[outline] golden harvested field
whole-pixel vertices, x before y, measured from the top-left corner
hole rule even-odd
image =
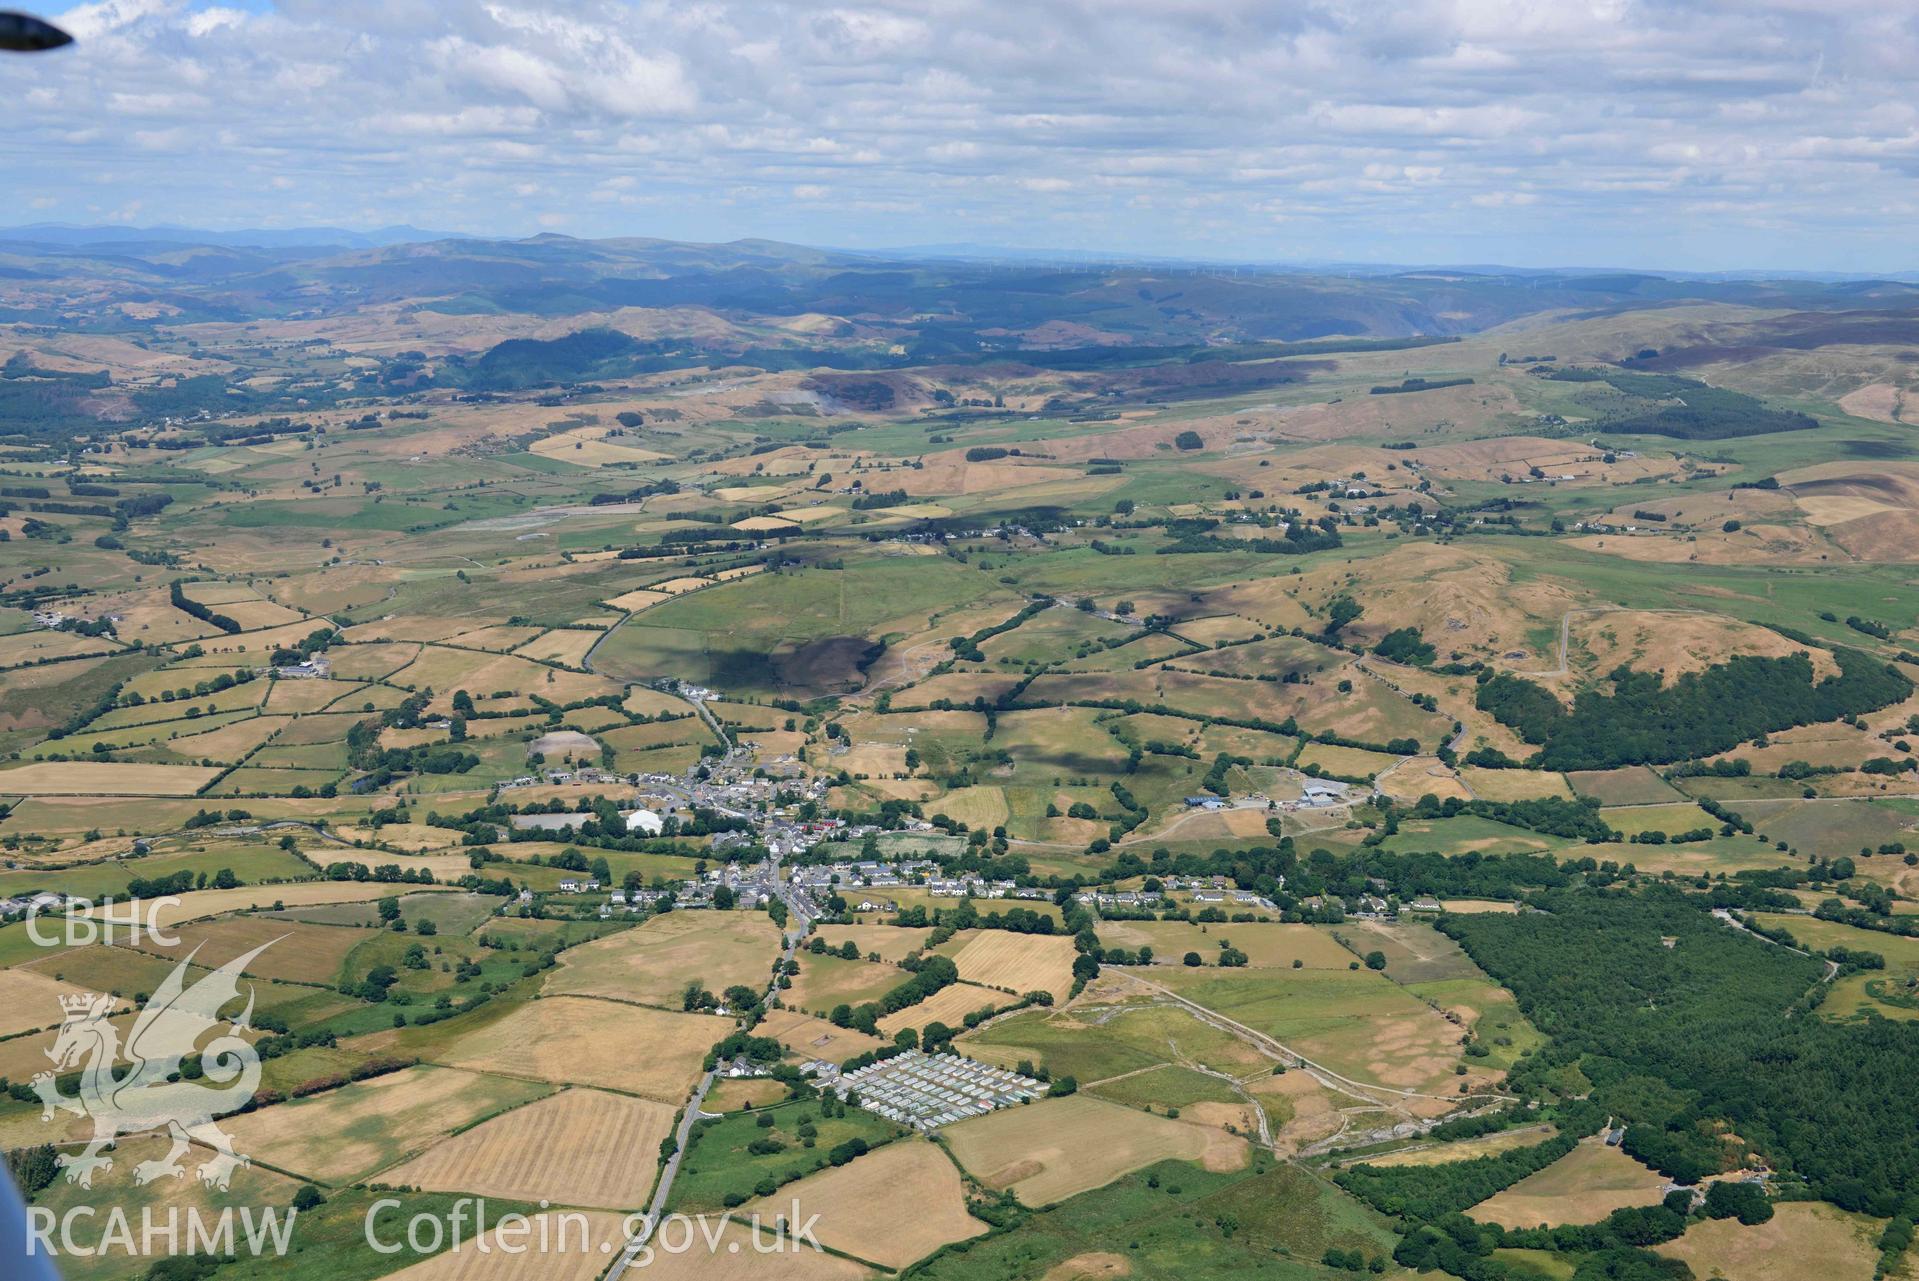
[[[1397,763],[1399,758],[1361,749],[1312,742],[1303,749],[1298,759],[1301,764],[1315,764],[1328,773],[1349,778],[1369,778]]]
[[[670,598],[670,593],[640,588],[606,599],[606,605],[628,612],[637,612]]]
[[[1817,1202],[1776,1203],[1771,1221],[1747,1227],[1732,1219],[1702,1221],[1691,1226],[1681,1238],[1653,1247],[1657,1253],[1687,1262],[1696,1277],[1736,1281],[1869,1281],[1874,1277],[1878,1252],[1875,1244],[1883,1222]]]
[[[1666,1180],[1617,1148],[1595,1139],[1585,1139],[1569,1155],[1466,1211],[1471,1218],[1511,1228],[1595,1223],[1620,1208],[1659,1204]]]
[[[19,969],[0,970],[0,1037],[10,1037],[20,1033],[61,1024],[64,1016],[59,1001],[62,996],[77,989],[74,984],[61,982],[37,972]],[[114,1003],[115,1011],[131,1008],[128,1001],[121,1000]]]
[[[767,915],[757,912],[678,911],[652,917],[635,929],[623,931],[564,952],[542,987],[547,994],[591,995],[680,1009],[683,990],[694,981],[717,995],[730,985],[743,984],[759,990],[765,986],[779,949],[780,932]]]
[[[1440,903],[1444,911],[1461,914],[1486,913],[1517,913],[1519,904],[1510,901],[1469,899],[1441,899]]]
[[[1475,796],[1489,801],[1506,802],[1554,797],[1571,800],[1573,795],[1563,775],[1533,770],[1495,769],[1467,766],[1460,769],[1459,776],[1472,790]]]
[[[187,735],[169,740],[165,745],[167,751],[179,756],[230,763],[240,762],[291,722],[291,718],[282,716],[260,716],[230,723],[204,733]]]
[[[1003,993],[986,989],[963,982],[945,987],[920,1003],[895,1012],[882,1018],[878,1025],[883,1035],[890,1039],[902,1029],[910,1027],[921,1032],[933,1022],[941,1022],[952,1028],[960,1028],[966,1015],[982,1009],[997,1008],[1012,1004],[1012,998]]]
[[[1271,923],[1200,924],[1180,922],[1101,921],[1097,931],[1103,945],[1135,950],[1144,945],[1153,948],[1155,964],[1180,964],[1185,952],[1197,952],[1210,964],[1216,961],[1222,942],[1229,942],[1238,950],[1247,953],[1249,968],[1290,968],[1296,959],[1309,969],[1346,969],[1354,955],[1327,935],[1308,925]]]
[[[222,1124],[234,1137],[236,1151],[298,1174],[334,1184],[364,1178],[423,1148],[444,1135],[487,1114],[537,1097],[544,1088],[530,1083],[422,1065],[224,1120]]]
[[[733,1029],[733,1020],[700,1014],[673,1013],[590,998],[559,996],[531,1001],[488,1025],[459,1036],[443,1053],[444,1061],[455,1066],[565,1083],[621,1090],[677,1104],[689,1095],[706,1052]]]
[[[102,638],[87,638],[71,632],[30,631],[0,637],[0,669],[34,663],[53,658],[65,658],[79,655],[108,653],[120,647]]]
[[[531,1216],[525,1229],[506,1236],[503,1229],[496,1229],[483,1238],[464,1241],[459,1247],[389,1274],[389,1281],[591,1281],[603,1271],[627,1238],[623,1216],[581,1211],[554,1211]],[[404,1241],[404,1225],[375,1222],[383,1242]]]
[[[464,1192],[524,1201],[546,1200],[559,1205],[621,1210],[641,1207],[654,1182],[660,1143],[670,1133],[677,1109],[666,1104],[593,1090],[571,1089],[516,1109],[432,1146],[415,1159],[384,1173],[383,1182],[439,1191]]]
[[[33,763],[0,771],[0,795],[61,795],[115,797],[148,796],[192,796],[219,774],[219,769],[196,766],[64,761]]]
[[[1380,791],[1402,804],[1416,804],[1423,796],[1431,795],[1442,801],[1453,798],[1469,801],[1474,795],[1461,781],[1457,773],[1435,757],[1421,756],[1407,759],[1394,768],[1379,776],[1376,783]]]
[[[602,633],[597,630],[571,629],[556,629],[526,643],[514,651],[518,655],[544,661],[554,662],[573,667],[582,667],[586,653],[601,637]]]
[[[1050,991],[1059,1002],[1071,991],[1072,966],[1076,953],[1072,938],[1058,935],[1025,935],[1003,930],[987,930],[980,931],[951,954],[963,980],[1007,989],[1017,994],[1038,990]]]
[[[266,979],[302,982],[331,982],[338,975],[348,952],[370,936],[366,930],[303,924],[251,916],[238,916],[187,927],[177,931],[178,947],[162,947],[143,936],[142,950],[169,960],[181,959],[191,953],[196,964],[215,967],[264,944],[267,948],[251,962],[246,972]]]
[[[765,1200],[749,1204],[744,1210],[770,1220],[784,1214],[792,1217],[797,1200],[797,1222],[819,1215],[813,1234],[826,1247],[897,1270],[952,1242],[984,1234],[988,1226],[966,1212],[963,1180],[952,1162],[928,1140],[911,1138],[896,1141],[846,1164],[811,1175]]]
[[[1129,1172],[1166,1159],[1194,1160],[1213,1170],[1234,1170],[1244,1166],[1249,1151],[1245,1141],[1210,1128],[1156,1116],[1080,1094],[1009,1108],[947,1126],[942,1136],[964,1168],[990,1190],[1011,1189],[1024,1205],[1047,1206],[1104,1185]]]
[[[1543,1142],[1555,1133],[1553,1125],[1542,1125],[1518,1127],[1472,1138],[1428,1145],[1382,1156],[1365,1158],[1365,1164],[1386,1168],[1402,1166],[1430,1166],[1491,1155]]]
[[[875,953],[884,961],[896,964],[911,952],[922,949],[931,930],[927,928],[913,928],[882,925],[821,925],[816,933],[833,949],[848,941],[853,941],[862,957]]]
[[[177,896],[178,902],[158,907],[153,918],[165,927],[251,908],[268,908],[277,903],[289,907],[331,903],[364,902],[393,895],[394,886],[372,883],[337,881],[304,881],[233,889],[192,891]],[[145,900],[128,900],[115,903],[110,911],[112,919],[149,918]],[[453,887],[414,886],[414,892],[449,892]],[[100,909],[89,909],[86,914],[95,915]]]
[[[755,1034],[773,1037],[801,1056],[839,1063],[858,1054],[880,1048],[883,1042],[856,1030],[838,1027],[828,1021],[812,1017],[800,1010],[771,1010],[755,1029]]]

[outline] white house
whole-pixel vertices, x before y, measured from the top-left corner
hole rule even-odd
[[[640,808],[626,815],[626,828],[628,832],[643,832],[649,835],[659,835],[663,829],[663,820],[658,814],[648,809]]]

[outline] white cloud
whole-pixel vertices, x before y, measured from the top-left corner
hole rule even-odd
[[[1880,0],[1580,0],[1407,0],[1390,7],[1308,0],[852,0],[837,6],[778,0],[281,0],[269,9],[193,0],[97,0],[61,15],[80,46],[18,67],[8,128],[38,145],[0,162],[0,191],[31,192],[58,216],[84,221],[103,172],[154,221],[267,224],[296,207],[320,221],[401,221],[505,234],[532,231],[539,210],[563,210],[576,234],[764,235],[839,244],[886,244],[993,235],[1183,253],[1266,254],[1274,242],[1254,221],[1286,220],[1286,245],[1330,257],[1667,263],[1664,246],[1712,241],[1729,265],[1831,253],[1863,265],[1896,250],[1919,177],[1919,114],[1909,90],[1919,25]],[[1724,235],[1700,236],[1707,217],[1728,222]],[[1495,229],[1471,211],[1500,209]]]

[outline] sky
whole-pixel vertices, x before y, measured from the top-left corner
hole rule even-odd
[[[408,225],[486,235],[650,236],[710,242],[751,236],[852,249],[959,243],[1266,262],[1501,263],[1508,265],[1887,272],[1919,268],[1919,4],[1894,0],[917,0],[849,6],[706,0],[254,0],[107,0],[49,13],[80,40],[66,51],[0,60],[0,222],[252,227]]]

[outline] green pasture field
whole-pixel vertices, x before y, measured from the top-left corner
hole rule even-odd
[[[1824,951],[1835,947],[1876,953],[1885,959],[1885,969],[1846,976],[1833,983],[1818,1008],[1821,1014],[1834,1019],[1862,1018],[1868,1013],[1893,1020],[1919,1020],[1919,939],[1907,938],[1806,916],[1767,913],[1755,915],[1758,922],[1769,929],[1789,931],[1800,948]]]
[[[1767,839],[1784,841],[1803,855],[1817,854],[1828,857],[1857,856],[1864,849],[1876,850],[1881,844],[1902,843],[1919,849],[1919,839],[1914,833],[1915,817],[1888,802],[1875,799],[1818,799],[1810,800],[1757,800],[1741,802],[1736,809]]]
[[[1149,1111],[1165,1112],[1169,1108],[1178,1109],[1204,1102],[1242,1105],[1246,1100],[1230,1083],[1197,1070],[1177,1065],[1169,1065],[1095,1085],[1087,1091],[1100,1098]]]
[[[210,881],[221,869],[230,869],[243,884],[258,884],[273,881],[310,879],[317,875],[311,866],[294,855],[273,846],[261,845],[157,852],[142,858],[83,864],[62,868],[19,868],[0,872],[0,898],[42,889],[56,890],[80,898],[95,899],[108,894],[121,895],[133,878],[155,879],[183,872],[206,875]]]
[[[1705,828],[1716,830],[1720,823],[1695,804],[1656,804],[1640,806],[1601,808],[1601,816],[1608,825],[1628,837],[1649,832],[1660,832],[1670,835]]]
[[[1618,769],[1598,771],[1575,771],[1567,773],[1567,779],[1579,797],[1598,800],[1602,806],[1609,806],[1675,803],[1684,799],[1680,793],[1646,766],[1629,766]]]
[[[1022,1011],[966,1035],[960,1041],[969,1055],[1011,1068],[1024,1058],[1047,1068],[1054,1076],[1071,1075],[1084,1086],[1143,1069],[1187,1061],[1236,1076],[1269,1069],[1271,1061],[1227,1033],[1214,1029],[1183,1010],[1163,1005],[1123,1003],[1116,1007],[1093,1007],[1072,1012]]]
[[[697,1122],[673,1186],[669,1208],[679,1213],[723,1209],[729,1194],[750,1197],[761,1180],[770,1178],[779,1183],[826,1166],[828,1152],[855,1136],[874,1146],[905,1134],[906,1130],[860,1108],[847,1108],[844,1116],[823,1117],[818,1101],[807,1100],[730,1114],[719,1120]],[[748,1151],[749,1144],[768,1138],[784,1145],[781,1151],[762,1155]],[[797,1133],[800,1122],[810,1119],[817,1133],[810,1148]],[[760,1117],[772,1116],[772,1126],[761,1126]]]
[[[84,709],[90,708],[115,685],[156,669],[163,661],[162,657],[136,652],[50,665],[50,670],[32,672],[33,681],[0,681],[0,746],[0,753],[21,750]]]
[[[1441,1076],[1437,1061],[1454,1056],[1456,1032],[1416,998],[1379,973],[1362,968],[1358,970],[1175,970],[1154,977],[1186,998],[1267,1035],[1350,1078],[1379,1086],[1437,1085]],[[1417,1035],[1386,1046],[1381,1035],[1396,1022],[1418,1028]],[[1448,1066],[1443,1079],[1453,1079]]]
[[[415,930],[421,921],[432,921],[440,936],[462,936],[470,933],[481,924],[493,918],[502,900],[494,896],[466,893],[400,893],[396,895],[402,918]],[[381,923],[375,902],[316,905],[260,914],[289,920],[343,927],[379,927]]]
[[[1389,1261],[1397,1237],[1385,1221],[1305,1167],[1256,1159],[1245,1171],[1213,1174],[1187,1162],[1165,1161],[1028,1217],[1017,1229],[970,1243],[965,1250],[948,1250],[920,1268],[929,1281],[1000,1281],[1011,1276],[1042,1276],[1073,1259],[1117,1254],[1127,1265],[1126,1276],[1143,1281],[1232,1281],[1257,1276],[1283,1281],[1324,1281],[1331,1274],[1320,1263],[1329,1248]]]
[[[1546,834],[1471,815],[1463,815],[1451,818],[1402,820],[1399,832],[1383,841],[1383,847],[1395,852],[1436,852],[1448,854],[1542,853],[1564,851],[1578,844],[1570,839]]]
[[[906,981],[909,976],[893,965],[802,952],[797,959],[801,970],[784,996],[787,1005],[823,1016],[842,1003],[854,1006],[877,999]]]
[[[1636,561],[1579,548],[1559,540],[1533,539],[1522,549],[1509,539],[1474,539],[1473,548],[1509,562],[1516,584],[1548,576],[1574,581],[1600,600],[1632,608],[1697,608],[1705,595],[1716,611],[1765,626],[1786,626],[1809,634],[1821,643],[1870,648],[1870,640],[1842,624],[1820,617],[1829,612],[1838,620],[1859,612],[1860,601],[1873,601],[1875,613],[1906,618],[1919,617],[1919,586],[1898,565],[1822,563],[1816,566],[1673,564]],[[1806,439],[1753,438],[1774,441],[1772,448],[1821,448],[1822,432],[1787,433]],[[1760,447],[1735,441],[1714,441],[1713,450]]]

